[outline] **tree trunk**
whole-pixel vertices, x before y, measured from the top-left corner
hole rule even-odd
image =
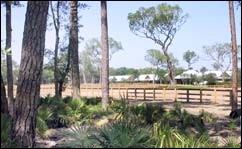
[[[67,64],[65,69],[63,73],[62,75],[61,73],[60,79],[58,81],[58,93],[59,97],[62,97],[62,89],[64,85],[65,79],[68,73],[69,73],[70,67],[70,62],[71,52],[70,48],[68,48],[67,57]]]
[[[22,45],[21,62],[20,67],[19,76],[15,106],[16,111],[14,112],[12,130],[12,136],[17,142],[21,147],[27,147],[31,148],[34,147],[35,130],[36,124],[37,107],[39,103],[40,97],[40,88],[42,68],[43,64],[43,60],[45,45],[45,37],[48,11],[49,1],[29,1],[27,5],[27,10],[26,14]]]
[[[58,85],[59,83],[58,88],[58,94],[61,99],[62,95],[62,91],[64,83],[61,81],[59,81]]]
[[[232,111],[236,110],[238,108],[237,93],[238,78],[238,74],[237,57],[237,49],[236,34],[235,23],[234,14],[234,10],[233,1],[228,1],[229,5],[229,9],[230,25],[231,34],[232,50],[232,82],[232,95],[231,99]]]
[[[174,68],[171,61],[169,56],[167,52],[166,51],[168,50],[163,49],[163,52],[167,59],[167,65],[169,80],[171,85],[176,85],[175,78],[174,80],[175,73],[174,75],[175,71],[174,73]]]
[[[85,72],[83,71],[85,71],[84,68],[82,70],[83,82],[85,85],[87,83],[86,78]]]
[[[103,83],[102,82],[102,65],[100,65],[99,68],[99,84]]]
[[[108,33],[107,10],[106,1],[101,1],[101,32],[102,50],[102,77],[101,81],[102,87],[102,108],[103,110],[107,110],[107,107],[109,99],[109,79],[108,81],[109,76],[108,71],[109,73],[109,57],[108,40]]]
[[[2,79],[2,73],[1,75],[1,113],[9,114],[8,113],[8,102],[7,101],[5,88],[4,83]]]
[[[78,52],[78,18],[77,13],[78,15],[77,4],[79,2],[75,1],[71,1],[71,16],[70,24],[71,22],[70,33],[70,40],[69,47],[71,51],[71,57],[72,57],[71,61],[72,67],[71,66],[72,74],[72,85],[73,95],[72,95],[74,99],[76,99],[80,98],[80,80],[79,69]]]
[[[60,38],[59,37],[60,21],[59,22],[60,18],[59,13],[60,1],[57,1],[56,12],[56,16],[57,14],[56,18],[55,15],[52,3],[51,1],[51,8],[52,16],[54,24],[56,36],[55,45],[54,61],[54,70],[55,86],[55,96],[60,96],[58,89],[60,88],[58,88],[58,84],[59,76],[57,71],[58,69],[58,56],[59,40]]]
[[[11,30],[12,32],[11,25],[11,1],[6,1],[6,53],[7,71],[7,83],[8,91],[8,106],[9,112],[12,117],[13,113],[14,105],[13,88],[13,78],[12,63],[11,40]]]

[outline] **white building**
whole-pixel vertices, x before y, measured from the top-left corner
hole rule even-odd
[[[218,71],[212,70],[214,71],[207,71],[203,74],[205,75],[212,74],[214,74],[216,79],[217,79],[218,82],[222,82],[223,78],[223,72],[222,71]],[[228,78],[232,77],[232,71],[228,71],[224,72],[226,73],[224,77],[224,79],[228,79]],[[227,77],[226,75],[227,73]]]
[[[109,76],[109,81],[112,82],[119,82],[130,81],[130,80],[132,77],[132,75],[120,75],[118,76]]]
[[[218,82],[222,82],[223,78],[223,72],[221,71],[215,71],[215,70],[203,72],[205,73],[203,74],[201,72],[194,70],[188,70],[186,71],[181,74],[176,76],[175,79],[178,83],[179,84],[183,84],[183,83],[188,81],[186,80],[190,80],[193,76],[200,77],[203,75],[213,74],[214,74],[216,79],[217,79]],[[232,76],[232,71],[226,71],[227,77],[224,78],[227,79]]]
[[[128,81],[143,82],[148,82],[159,81],[159,77],[157,75],[153,74],[144,74],[140,75],[136,78],[135,79],[133,75],[125,75],[113,76],[109,76],[109,81],[112,82],[123,82]]]
[[[140,82],[147,81],[158,81],[159,79],[159,77],[157,75],[153,74],[141,74],[143,75],[139,75],[139,77],[134,80],[137,81],[142,81]]]

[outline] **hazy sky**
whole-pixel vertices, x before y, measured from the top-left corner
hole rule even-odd
[[[182,58],[185,51],[190,50],[195,51],[200,56],[200,60],[192,66],[199,70],[202,66],[212,69],[212,63],[205,57],[202,46],[218,43],[231,42],[229,22],[228,3],[227,1],[215,2],[208,1],[198,2],[193,2],[189,1],[183,2],[174,2],[170,1],[166,3],[173,4],[177,4],[182,8],[184,12],[189,14],[189,17],[186,22],[177,33],[169,49],[179,61],[179,65],[187,69],[187,63]],[[151,67],[151,64],[145,61],[144,57],[148,49],[161,49],[161,47],[157,45],[151,40],[139,37],[135,35],[130,31],[127,18],[128,13],[133,13],[141,7],[146,7],[155,6],[166,1],[137,1],[133,2],[125,1],[107,1],[108,23],[108,34],[116,40],[121,42],[124,50],[114,54],[110,63],[110,67],[127,67],[138,68]],[[100,1],[90,1],[85,3],[89,5],[89,9],[79,11],[83,17],[79,21],[84,27],[80,29],[80,34],[84,39],[79,46],[79,51],[83,50],[86,41],[94,37],[101,37]],[[19,8],[15,7],[12,10],[12,39],[13,59],[20,63],[22,39],[25,17],[26,7]],[[236,23],[237,43],[241,45],[241,8],[237,9],[235,4],[235,17]],[[4,45],[5,41],[5,28],[6,30],[5,21],[5,7],[1,7],[1,41],[3,41],[1,45]],[[55,35],[53,31],[48,30],[46,36],[46,48],[54,49]]]

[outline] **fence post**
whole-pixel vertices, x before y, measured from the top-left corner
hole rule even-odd
[[[144,87],[144,100],[146,100],[146,91]]]
[[[233,96],[232,91],[231,89],[230,92],[230,97],[229,95],[230,101],[230,107],[232,104]]]
[[[120,89],[120,85],[118,90],[119,98],[120,100],[121,98]]]
[[[86,86],[86,98],[88,96],[88,92],[87,85]]]
[[[111,96],[113,99],[113,88],[111,86]]]
[[[187,89],[187,102],[189,102],[189,89]]]
[[[126,99],[128,99],[128,88],[126,88]]]
[[[135,87],[135,99],[137,99],[137,90],[136,92],[137,89]]]
[[[217,103],[217,94],[216,87],[214,87],[214,102]]]
[[[200,103],[202,103],[202,89],[200,89]]]
[[[153,88],[153,100],[155,100],[155,88]]]
[[[175,87],[175,102],[177,102],[177,89]]]
[[[163,88],[163,100],[166,100],[166,90],[167,89]]]

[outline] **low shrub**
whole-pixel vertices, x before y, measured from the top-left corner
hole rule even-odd
[[[2,114],[1,112],[1,148],[14,148],[18,147],[17,143],[13,140],[11,139],[11,135],[9,134],[11,134],[10,130],[11,132],[10,116],[5,114]]]
[[[133,123],[129,123],[126,121],[117,121],[104,127],[99,129],[98,130],[96,134],[91,135],[91,139],[95,140],[98,145],[99,146],[105,148],[137,148],[154,147],[154,141],[152,141],[152,139],[149,126],[144,128]]]
[[[153,134],[155,138],[156,136],[157,141],[155,142],[157,142],[155,147],[160,148],[203,148],[212,147],[216,147],[218,146],[214,143],[209,141],[209,138],[205,135],[204,135],[197,137],[196,136],[192,134],[186,135],[186,136],[180,133],[179,133],[177,129],[174,129],[167,125],[163,125],[162,123],[155,123],[153,127]]]

